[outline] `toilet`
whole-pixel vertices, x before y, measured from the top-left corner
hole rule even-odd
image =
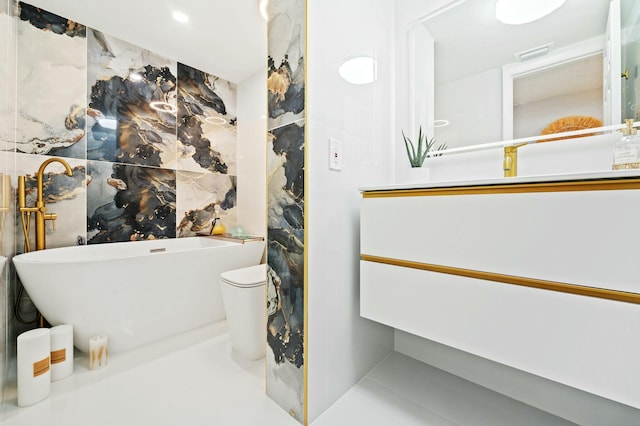
[[[230,332],[232,347],[235,352],[248,359],[255,360],[265,356],[266,340],[266,265],[263,264],[225,272],[220,275],[220,284]]]

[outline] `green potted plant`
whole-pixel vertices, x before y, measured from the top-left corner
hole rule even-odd
[[[435,138],[428,139],[427,135],[423,133],[420,125],[418,137],[417,146],[402,132],[408,158],[412,168],[422,167],[424,162],[427,157],[443,155],[442,153],[433,155],[429,151],[440,151],[447,148],[447,144],[440,144],[436,149],[432,149],[435,144]]]

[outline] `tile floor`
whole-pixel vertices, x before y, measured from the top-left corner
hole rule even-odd
[[[295,426],[300,425],[265,395],[264,360],[249,362],[237,358],[232,353],[226,322],[222,322],[124,354],[110,356],[108,368],[96,371],[89,371],[85,355],[77,354],[73,375],[63,380],[52,383],[52,392],[49,398],[30,407],[20,408],[16,406],[15,375],[6,395],[1,424],[5,426],[123,426],[136,425],[173,426],[177,425],[198,426]],[[316,420],[311,426],[352,426],[475,425],[502,426],[533,425],[538,426],[567,425],[571,423],[400,354],[393,353]]]
[[[74,374],[60,381],[52,383],[52,392],[49,398],[30,407],[20,408],[16,406],[15,382],[8,391],[0,425],[7,426],[166,426],[214,426],[256,426],[260,425],[295,426],[299,424],[265,395],[264,360],[249,362],[238,359],[232,355],[226,321],[211,326],[121,355],[109,356],[109,365],[103,370],[89,371],[87,357],[82,355],[75,358]]]
[[[540,426],[573,425],[572,423],[510,398],[415,360],[399,353],[393,353],[339,400],[313,422],[311,426],[338,426],[355,425],[378,426],[398,425],[407,426],[448,426],[452,425],[515,426],[523,425]]]

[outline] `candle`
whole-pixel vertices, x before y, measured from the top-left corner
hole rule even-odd
[[[50,330],[45,328],[38,328],[20,334],[17,339],[17,374],[18,396],[18,405],[22,407],[34,404],[46,398],[50,393],[51,386],[50,382],[51,378],[50,367]]]
[[[73,371],[73,326],[70,324],[65,324],[52,327],[50,330],[51,336],[51,381],[55,381],[63,379],[70,375]]]
[[[103,368],[107,365],[108,345],[108,341],[107,336],[95,336],[90,338],[89,343],[89,366],[90,370],[94,370]]]

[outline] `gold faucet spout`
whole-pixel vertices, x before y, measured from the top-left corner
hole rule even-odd
[[[61,164],[65,167],[65,171],[68,176],[72,176],[72,170],[69,165],[64,159],[57,157],[52,157],[52,158],[45,160],[40,166],[37,173],[37,207],[44,207],[43,194],[43,178],[44,172],[46,168],[49,164],[53,162],[57,162]]]

